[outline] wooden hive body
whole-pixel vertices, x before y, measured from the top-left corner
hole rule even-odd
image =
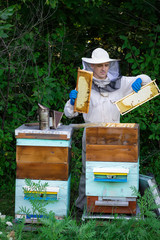
[[[128,125],[128,127],[124,127],[124,125],[119,124],[118,127],[90,127],[86,128],[86,185],[87,207],[87,211],[94,213],[113,213],[136,214],[136,196],[133,195],[132,187],[138,190],[139,186],[139,126],[135,124]]]
[[[48,212],[52,209],[59,218],[60,214],[62,217],[65,216],[68,211],[69,194],[70,184],[70,168],[71,148],[71,144],[72,128],[65,126],[61,126],[55,130],[51,129],[47,130],[39,130],[37,126],[28,127],[23,125],[15,130],[16,140],[16,161],[17,165],[16,176],[16,181],[15,212],[16,216],[21,216],[17,213],[21,203],[22,205],[30,208],[29,199],[31,195],[29,194],[24,200],[24,194],[23,187],[25,186],[24,179],[30,179],[35,182],[39,180],[48,183],[49,187],[54,187],[59,188],[59,192],[52,194],[48,192],[47,195],[46,200],[54,200],[54,197],[60,196],[57,201],[53,203],[49,203],[46,208]],[[62,208],[62,211],[58,211],[58,208]]]

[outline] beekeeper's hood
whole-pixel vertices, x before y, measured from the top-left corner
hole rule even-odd
[[[93,71],[91,67],[91,64],[99,64],[107,62],[111,63],[110,64],[109,69],[107,75],[107,76],[111,82],[113,81],[115,82],[120,77],[119,62],[121,60],[117,59],[112,59],[110,58],[108,52],[101,48],[96,48],[92,53],[92,54],[91,58],[87,58],[83,57],[82,59],[83,69],[89,71]]]

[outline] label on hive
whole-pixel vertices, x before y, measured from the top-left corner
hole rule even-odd
[[[90,97],[92,84],[93,72],[91,72],[84,70],[78,69],[77,80],[76,90],[78,91],[77,98],[75,99],[74,110],[75,112],[88,113],[89,109]]]
[[[127,113],[141,105],[159,95],[160,93],[160,91],[156,83],[155,84],[155,80],[153,80],[153,81],[149,83],[144,86],[136,93],[137,92],[132,92],[132,93],[117,101],[115,103],[117,107],[121,114],[122,115],[126,114]]]

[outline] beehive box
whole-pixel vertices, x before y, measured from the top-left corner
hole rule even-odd
[[[123,115],[131,111],[139,106],[152,99],[160,94],[160,91],[154,79],[153,81],[149,83],[144,86],[136,93],[137,92],[132,92],[132,93],[119,100],[116,102],[115,103],[117,107],[120,112],[121,115]]]
[[[71,141],[72,129],[66,126],[62,126],[56,130],[39,130],[37,126],[28,127],[24,125],[15,130],[16,136],[16,160],[17,166],[16,177],[19,179],[28,178],[32,179],[53,180],[68,180],[69,174],[69,166],[71,155]]]
[[[54,198],[50,197],[49,198],[49,194],[46,194],[47,198],[46,196],[45,203],[47,200],[48,204],[45,207],[48,214],[51,210],[52,211],[54,212],[57,219],[62,218],[68,215],[69,211],[70,199],[70,181],[71,177],[69,177],[67,181],[51,181],[41,180],[41,184],[48,183],[49,188],[54,191]],[[15,217],[16,219],[20,218],[25,217],[27,223],[28,222],[32,222],[32,220],[35,220],[39,217],[45,217],[45,215],[37,215],[37,212],[33,213],[32,205],[28,196],[26,197],[24,190],[26,184],[24,179],[16,179],[16,191],[15,196],[16,194],[15,203]],[[30,214],[26,214],[23,210],[25,207],[27,211],[28,209]],[[31,180],[35,183],[38,183],[38,180]],[[39,199],[34,199],[34,201],[41,200]],[[42,194],[39,195],[42,196]]]
[[[56,217],[63,217],[67,215],[69,209],[70,191],[70,169],[71,147],[72,134],[73,130],[70,126],[61,126],[56,129],[40,130],[38,125],[32,126],[27,126],[24,124],[15,130],[16,142],[16,161],[17,165],[16,176],[16,184],[15,207],[15,214],[16,218],[20,218],[24,215],[27,221],[29,217],[20,210],[21,206],[28,208],[32,213],[32,208],[30,202],[33,192],[31,191],[28,196],[24,193],[23,189],[25,186],[25,179],[30,179],[35,183],[40,180],[43,183],[48,183],[48,188],[46,196],[45,201],[50,201],[46,208],[47,212],[51,211],[51,210],[55,213]],[[36,219],[37,217],[31,214],[31,218]],[[39,197],[39,200],[41,200],[41,195],[45,195],[42,192]]]
[[[86,71],[84,70],[78,69],[77,78],[77,82],[76,89],[78,92],[76,100],[75,99],[74,110],[75,112],[86,113],[88,113],[89,109],[90,97],[92,84],[93,72]]]
[[[137,124],[125,124],[121,123],[123,124],[115,124],[105,125],[108,127],[90,127],[86,128],[86,160],[89,161],[98,161],[121,162],[136,162],[138,161],[139,149],[139,125]]]
[[[136,195],[134,195],[131,187],[134,187],[137,191],[139,187],[139,159],[138,161],[139,153],[139,124],[115,124],[111,127],[90,127],[86,128],[86,185],[87,207],[87,212],[98,213],[113,213],[136,214]],[[111,126],[110,124],[105,126]]]

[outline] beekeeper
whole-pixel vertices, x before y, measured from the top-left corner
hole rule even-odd
[[[119,63],[119,59],[110,59],[108,52],[101,48],[96,48],[92,53],[91,58],[82,58],[83,69],[89,71],[93,71],[93,79],[90,100],[89,111],[87,114],[83,112],[83,117],[85,122],[90,123],[107,122],[106,123],[120,123],[120,113],[118,109],[114,103],[118,100],[129,94],[134,91],[137,92],[141,89],[141,86],[145,85],[151,81],[150,77],[144,74],[132,77],[123,76],[120,74]],[[86,203],[85,188],[85,158],[86,149],[85,134],[84,130],[82,141],[82,173],[79,186],[79,196],[76,201],[76,206],[82,210],[83,210]],[[64,110],[65,115],[69,118],[77,117],[78,112],[74,112],[74,103],[77,96],[77,90],[72,90],[69,95],[70,99],[66,103]]]

